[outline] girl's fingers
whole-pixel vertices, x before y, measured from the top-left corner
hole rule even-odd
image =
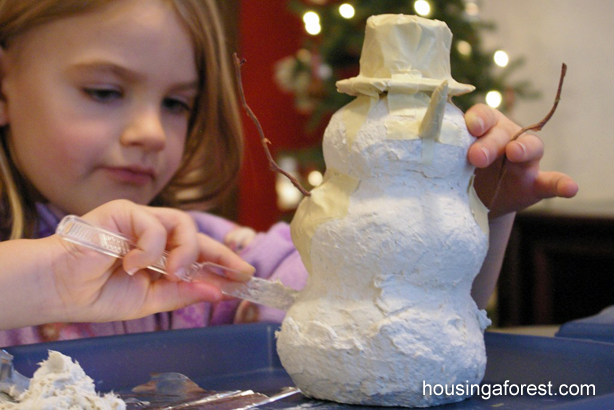
[[[215,303],[222,300],[223,296],[219,289],[215,285],[205,282],[179,282],[175,283],[165,280],[161,280],[152,283],[144,300],[142,311],[143,316],[163,311],[170,311],[182,308],[200,302],[206,302]]]
[[[578,191],[578,185],[572,178],[565,174],[558,172],[550,171],[552,172],[540,172],[535,182],[535,188],[539,197],[544,198],[560,197],[569,198],[575,196]]]
[[[471,163],[479,168],[484,168],[490,165],[501,156],[510,140],[513,135],[520,130],[520,127],[511,121],[497,110],[483,104],[479,104],[470,108],[465,115],[466,124],[470,132],[479,138],[469,149],[468,158]]]
[[[246,262],[229,248],[209,237],[204,235],[198,235],[200,251],[200,257],[199,261],[209,261],[240,272],[250,276],[254,274],[255,268]],[[246,277],[233,275],[232,272],[224,271],[225,275],[232,280],[244,281]]]
[[[223,243],[236,252],[241,250],[244,248],[254,239],[257,234],[253,229],[245,227],[238,227],[229,232],[225,237]]]
[[[116,200],[108,203],[83,216],[83,219],[93,224],[127,236],[136,239],[138,247],[125,255],[123,262],[124,268],[129,274],[133,274],[137,271],[157,262],[166,246],[166,230],[157,218],[144,207],[135,204],[127,200]]]
[[[136,272],[160,261],[165,251],[169,250],[169,255],[166,261],[166,269],[169,274],[168,279],[172,281],[176,281],[183,276],[185,269],[193,263],[198,258],[199,248],[196,240],[197,230],[191,217],[183,212],[167,208],[154,208],[135,204],[126,200],[115,200],[100,207],[94,212],[83,217],[95,224],[133,238],[137,247],[124,256],[123,265],[125,271],[132,275]]]
[[[137,270],[144,269],[148,266],[156,264],[160,259],[166,248],[167,231],[155,216],[147,212],[134,212],[131,216],[131,220],[132,232],[127,234],[136,239],[136,248],[128,253],[124,258],[123,266],[128,274],[134,274]]]
[[[167,262],[167,271],[180,279],[185,278],[186,272],[194,262],[209,261],[249,275],[253,274],[255,269],[240,258],[230,249],[217,241],[203,234],[198,233],[197,228],[191,217],[187,214],[180,211],[160,208],[156,209],[149,208],[168,233],[167,249],[170,253]],[[235,278],[230,271],[226,276],[236,280],[245,280],[244,276]],[[169,279],[173,279],[172,275]]]
[[[234,275],[230,272],[226,275],[229,279],[243,281],[256,270],[227,247],[206,235],[198,233],[196,225],[190,216],[182,211],[166,208],[154,208],[138,205],[126,200],[117,200],[102,206],[94,214],[83,216],[93,223],[136,239],[136,248],[126,254],[123,261],[124,270],[131,275],[138,271],[159,262],[166,249],[169,254],[166,261],[167,281],[175,282],[185,277],[187,271],[194,262],[212,262],[240,272],[245,275]],[[209,281],[215,286],[218,281],[226,279],[218,277]],[[149,277],[153,282],[157,278]]]
[[[513,163],[519,163],[532,162],[541,160],[544,154],[544,145],[540,138],[532,134],[522,134],[518,139],[509,143],[506,148],[506,154],[509,161]]]
[[[186,272],[198,257],[199,251],[199,246],[196,238],[199,234],[196,225],[191,217],[187,214],[183,212],[166,208],[148,208],[156,217],[165,229],[167,233],[167,239],[166,248],[170,253],[166,264],[167,272],[172,275],[169,279],[177,278],[181,279],[185,278]]]
[[[473,135],[477,137],[481,137],[489,130],[495,126],[498,120],[495,110],[484,104],[476,104],[467,110],[465,114],[465,119],[468,130]]]

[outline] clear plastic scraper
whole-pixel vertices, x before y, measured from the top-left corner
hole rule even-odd
[[[95,226],[74,215],[68,215],[62,219],[55,232],[65,240],[97,251],[116,258],[123,258],[128,252],[136,247],[134,239],[116,232]],[[231,296],[279,309],[288,310],[295,301],[298,292],[285,286],[278,281],[274,282],[251,276],[246,282],[230,282],[223,285],[221,289],[222,293]],[[193,263],[183,279],[188,282],[194,280],[203,269],[227,278],[226,272],[232,272],[234,277],[248,276],[248,275],[212,262]],[[168,252],[164,252],[160,259],[154,264],[147,267],[152,270],[167,275],[166,268]]]

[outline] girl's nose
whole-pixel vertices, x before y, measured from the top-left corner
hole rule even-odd
[[[162,123],[161,114],[158,109],[152,108],[147,108],[141,110],[133,115],[122,133],[121,141],[123,145],[130,146],[138,146],[149,151],[160,151],[165,147],[166,139],[165,131]]]

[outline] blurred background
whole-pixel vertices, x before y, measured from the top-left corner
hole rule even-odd
[[[499,326],[556,324],[594,314],[614,303],[614,142],[608,120],[614,118],[614,106],[612,102],[614,55],[611,40],[614,3],[609,0],[517,0],[513,2],[501,0],[220,0],[232,49],[247,61],[242,70],[246,98],[262,125],[274,157],[283,168],[295,174],[308,189],[319,184],[324,167],[320,149],[321,138],[330,114],[350,100],[334,91],[334,81],[356,75],[365,21],[369,15],[385,13],[416,14],[445,21],[454,34],[451,56],[453,78],[477,86],[477,91],[466,97],[453,100],[462,109],[481,101],[497,107],[521,126],[540,121],[553,105],[562,62],[568,66],[561,102],[553,118],[539,134],[547,147],[541,168],[569,173],[580,185],[580,193],[572,200],[551,199],[518,214],[497,293],[490,306],[491,315]],[[247,149],[239,189],[218,212],[261,231],[278,221],[290,220],[301,195],[284,179],[271,172],[255,128],[247,116],[243,116]]]

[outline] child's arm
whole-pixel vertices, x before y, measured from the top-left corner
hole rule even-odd
[[[505,250],[514,219],[515,213],[546,198],[557,197],[574,197],[578,190],[578,185],[568,176],[559,172],[544,172],[539,169],[539,163],[543,155],[544,149],[543,143],[537,136],[530,134],[523,134],[517,140],[510,142],[513,135],[520,130],[520,126],[514,123],[498,111],[482,104],[478,104],[467,111],[465,118],[469,131],[479,139],[469,148],[468,160],[478,168],[476,172],[475,188],[485,205],[489,207],[490,233],[490,247],[481,271],[474,281],[472,293],[479,307],[484,309],[494,289],[503,260]],[[492,200],[495,192],[504,151],[508,159],[507,170],[496,198]]]
[[[54,322],[99,322],[134,319],[158,312],[172,310],[202,301],[215,302],[223,299],[218,287],[224,279],[211,274],[205,282],[186,283],[178,279],[182,271],[196,261],[211,261],[250,274],[255,270],[226,247],[206,236],[197,232],[193,220],[183,212],[165,208],[150,208],[122,200],[108,203],[83,216],[90,223],[137,238],[137,247],[121,261],[65,241],[54,235],[44,239],[7,241],[0,244],[0,322],[0,330]],[[144,268],[159,259],[165,248],[170,252],[166,267],[171,275],[161,276]]]

